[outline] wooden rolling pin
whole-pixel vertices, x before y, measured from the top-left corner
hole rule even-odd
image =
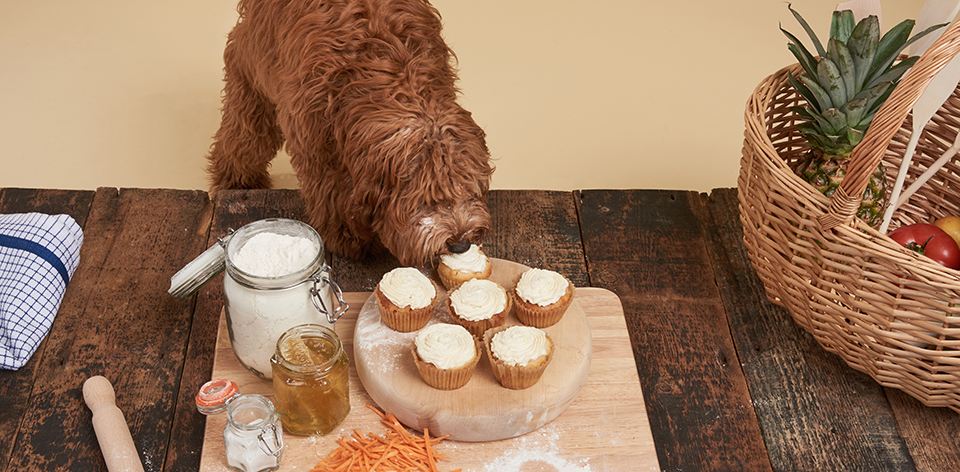
[[[101,376],[94,376],[85,381],[82,389],[85,402],[92,412],[92,421],[101,450],[109,472],[143,472],[143,467],[122,411],[116,405],[116,398],[115,391],[109,380]]]

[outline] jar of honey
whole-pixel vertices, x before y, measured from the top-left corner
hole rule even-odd
[[[271,359],[276,406],[285,430],[289,433],[300,435],[320,435],[329,433],[344,419],[350,410],[349,391],[348,360],[338,336],[334,331],[324,326],[313,324],[304,324],[292,328],[284,333],[277,341],[275,354]]]

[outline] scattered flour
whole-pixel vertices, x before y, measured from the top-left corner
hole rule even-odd
[[[357,320],[354,349],[355,355],[367,359],[379,359],[375,365],[381,375],[401,370],[403,362],[413,363],[410,351],[417,332],[403,333],[395,331],[388,327],[381,321],[375,297],[370,297],[370,301],[363,306]],[[439,323],[454,323],[447,310],[446,294],[441,290],[438,294],[439,298],[431,318],[427,326]]]
[[[535,432],[513,439],[512,447],[506,449],[501,457],[492,460],[485,465],[481,472],[593,472],[586,459],[575,462],[562,457],[558,442],[561,431],[553,425],[548,425]]]
[[[487,472],[591,472],[589,465],[580,466],[560,457],[556,451],[514,451],[488,464],[482,471]]]

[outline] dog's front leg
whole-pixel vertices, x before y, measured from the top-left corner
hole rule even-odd
[[[224,189],[257,188],[270,188],[271,181],[268,169],[270,161],[276,156],[284,141],[277,119],[276,107],[252,86],[248,80],[231,59],[233,50],[229,45],[225,54],[225,83],[221,125],[214,138],[214,143],[208,156],[208,171],[211,176],[213,192]]]

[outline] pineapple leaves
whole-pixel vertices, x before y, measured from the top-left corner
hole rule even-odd
[[[791,107],[791,110],[802,118],[807,121],[815,121],[815,119],[808,109],[806,107],[802,107],[796,106],[798,107]]]
[[[863,132],[850,124],[850,119],[844,111],[832,108],[822,113],[814,113],[805,107],[792,107],[791,109],[805,121],[797,127],[807,138],[823,142],[828,150],[843,146],[851,136],[862,136]],[[858,138],[853,145],[860,142]]]
[[[855,27],[855,20],[852,10],[846,10],[842,11],[834,11],[832,17],[830,33],[830,38],[834,38],[839,41],[846,43],[851,35]]]
[[[864,135],[864,131],[859,130],[852,128],[847,128],[847,141],[852,148],[857,146],[861,141]]]
[[[853,59],[856,72],[854,80],[856,90],[862,90],[869,71],[869,65],[873,62],[880,36],[879,23],[877,17],[871,15],[858,23],[848,41],[847,45]]]
[[[831,98],[828,92],[815,81],[806,76],[801,76],[799,79],[811,93],[819,111],[823,112],[823,111],[833,107]]]
[[[830,36],[825,49],[807,22],[788,4],[789,10],[806,32],[816,49],[817,55],[812,54],[797,37],[780,27],[788,39],[788,48],[797,59],[804,73],[797,76],[788,73],[788,82],[806,102],[805,106],[791,108],[799,117],[797,128],[812,146],[829,155],[848,155],[861,140],[884,101],[890,96],[900,78],[915,64],[919,57],[910,57],[897,62],[905,48],[917,40],[944,25],[933,26],[910,38],[916,21],[905,20],[881,36],[879,21],[876,16],[869,16],[856,23],[852,10],[833,12],[830,27]]]
[[[879,83],[888,82],[896,82],[901,77],[919,60],[919,56],[911,56],[913,57],[906,58],[892,67],[888,68],[886,72],[870,82],[866,87],[872,87]]]
[[[828,56],[837,66],[844,85],[846,97],[852,97],[856,95],[855,72],[855,67],[851,53],[845,43],[833,38],[828,41]]]
[[[788,81],[807,102],[819,112],[821,109],[816,97],[812,91],[792,74],[788,72]]]
[[[841,111],[836,108],[830,108],[822,113],[822,119],[818,117],[817,121],[821,124],[821,128],[830,136],[838,136],[846,132],[847,124],[847,120],[845,115]]]
[[[869,103],[866,98],[857,98],[849,101],[840,108],[840,111],[845,115],[846,123],[849,127],[854,128],[860,125],[868,110]]]
[[[874,60],[869,69],[868,76],[871,78],[878,75],[887,69],[894,61],[903,49],[915,22],[914,20],[904,20],[886,33],[880,40]]]
[[[884,93],[892,84],[892,82],[884,82],[876,85],[857,94],[854,98],[863,98],[867,100],[870,108],[872,108],[875,103],[883,100],[879,100],[884,94]]]
[[[880,77],[888,72],[890,67],[904,49],[915,41],[937,29],[944,27],[946,23],[932,26],[908,39],[909,35],[913,28],[915,21],[911,20],[905,20],[889,31],[882,37],[877,47],[877,52],[873,62],[867,75],[869,78],[866,84],[877,83]],[[906,72],[907,68],[903,68],[901,75]]]
[[[893,82],[882,82],[859,93],[854,99],[866,99],[866,109],[867,117],[861,119],[861,123],[869,124],[873,116],[893,90],[894,86]]]
[[[823,57],[820,61],[817,68],[817,81],[822,88],[826,91],[830,98],[831,104],[841,105],[847,101],[846,88],[844,81],[839,68],[834,62],[827,57]]]
[[[781,27],[781,31],[786,35],[791,42],[788,47],[808,75],[815,75],[816,71],[817,58],[811,54],[795,36],[785,30]]]
[[[809,142],[813,146],[822,149],[831,149],[836,147],[835,143],[828,137],[824,135],[822,135],[820,130],[814,126],[809,124],[800,124],[797,128],[801,133]]]
[[[817,50],[818,55],[821,57],[825,57],[826,55],[825,51],[822,45],[816,35],[812,29],[799,13],[792,9],[792,5],[788,4],[788,8],[807,33]]]

